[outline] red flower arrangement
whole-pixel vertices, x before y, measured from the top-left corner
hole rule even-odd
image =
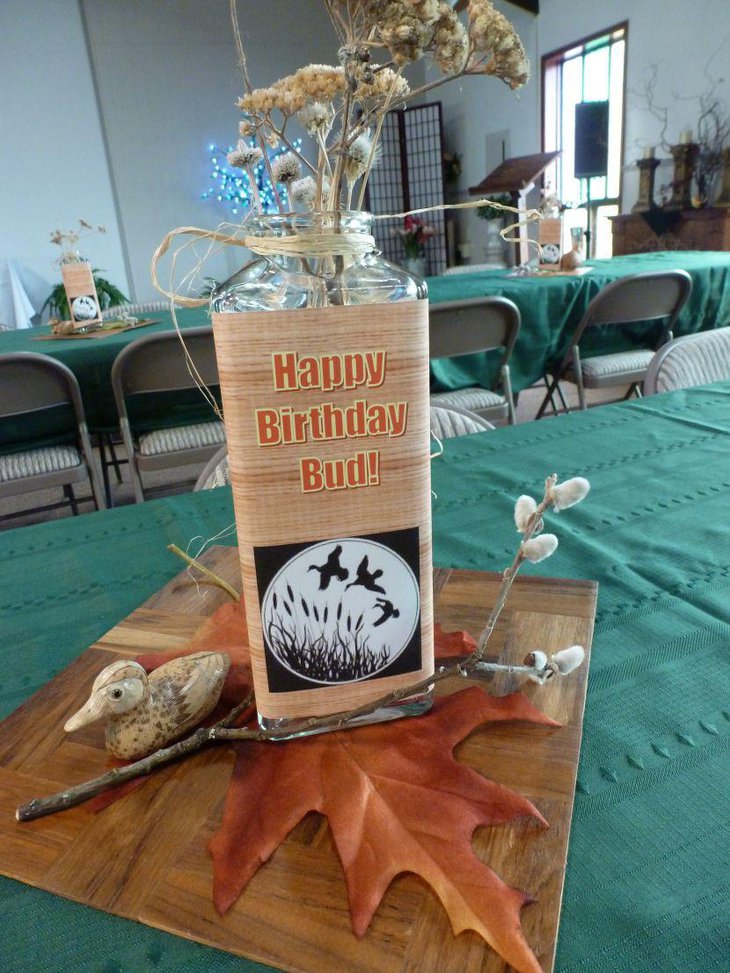
[[[418,258],[423,256],[425,244],[428,239],[435,236],[437,232],[433,226],[426,224],[418,217],[405,216],[403,228],[399,228],[393,231],[401,236],[408,257]]]

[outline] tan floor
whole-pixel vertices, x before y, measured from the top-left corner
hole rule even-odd
[[[62,490],[58,489],[0,499],[0,531],[73,515],[68,507],[46,512],[23,513],[33,508],[62,500]],[[149,499],[192,491],[203,464],[196,466],[188,466],[146,474],[144,480]],[[544,386],[538,386],[520,392],[517,405],[517,423],[533,421],[544,394]],[[112,470],[112,491],[115,507],[135,503],[127,468],[122,465],[123,483],[117,484]],[[609,390],[605,393],[589,393],[589,402],[596,404],[615,398],[615,390]],[[577,409],[577,397],[571,386],[566,386],[566,394],[570,407]],[[80,514],[95,510],[94,502],[90,499],[79,503]],[[79,497],[90,495],[90,490],[83,483],[75,490]]]

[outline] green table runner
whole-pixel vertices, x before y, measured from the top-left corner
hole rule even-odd
[[[659,252],[591,261],[592,271],[581,277],[559,276],[510,277],[508,271],[491,271],[469,274],[450,275],[428,279],[429,297],[433,303],[487,296],[506,296],[518,305],[522,318],[522,328],[510,364],[514,391],[519,391],[542,379],[546,367],[560,361],[571,335],[590,302],[604,286],[621,277],[641,272],[686,269],[693,278],[693,292],[678,321],[675,331],[677,335],[730,325],[730,254],[717,252]],[[432,390],[436,391],[473,385],[490,386],[494,372],[493,363],[484,354],[431,362]],[[598,329],[585,341],[585,350],[608,352],[623,350],[632,345],[609,329]],[[656,333],[656,326],[643,329],[637,326],[628,332],[636,344]]]
[[[447,441],[443,457],[433,462],[435,563],[445,566],[499,571],[511,558],[517,539],[512,520],[513,499],[524,491],[538,496],[545,473],[588,475],[594,489],[580,508],[548,518],[561,543],[555,556],[529,573],[594,579],[601,583],[556,971],[573,973],[725,973],[730,952],[727,898],[730,871],[728,757],[730,734],[728,639],[730,632],[730,382]],[[178,571],[180,563],[164,549],[170,541],[185,547],[194,536],[212,537],[233,521],[229,490],[221,489],[0,533],[3,582],[0,591],[2,674],[0,713],[4,716]],[[35,970],[62,973],[257,971],[262,967],[63,900],[4,878],[0,883],[0,968],[6,973]]]

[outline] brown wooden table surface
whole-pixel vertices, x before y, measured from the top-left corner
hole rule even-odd
[[[195,584],[185,571],[110,631],[0,725],[0,873],[86,904],[295,973],[457,973],[503,973],[510,968],[473,932],[454,937],[446,913],[427,885],[416,876],[400,875],[388,890],[365,937],[359,940],[351,933],[344,880],[325,819],[312,813],[292,832],[226,916],[220,918],[212,906],[212,866],[206,845],[219,826],[234,754],[226,748],[212,749],[162,771],[99,815],[83,806],[27,824],[16,823],[15,806],[103,773],[107,766],[102,726],[91,726],[70,736],[63,732],[64,721],[86,698],[95,675],[115,658],[181,648],[226,596],[219,589]],[[480,728],[457,748],[458,759],[531,799],[551,824],[549,832],[527,819],[494,828],[477,829],[473,848],[505,881],[530,893],[537,901],[523,910],[523,929],[546,973],[553,968],[588,671],[588,662],[568,678],[522,687],[542,711],[564,724],[558,731],[518,725]],[[590,649],[597,587],[594,583],[521,577],[514,586],[489,648],[489,656],[518,663],[535,647],[550,653],[577,642]],[[447,630],[465,629],[477,637],[498,589],[498,575],[461,571],[436,571],[436,620]],[[212,548],[203,560],[234,585],[240,585],[237,555],[233,548]],[[518,688],[511,678],[499,677],[491,689],[499,695]],[[462,679],[443,691],[465,688]]]

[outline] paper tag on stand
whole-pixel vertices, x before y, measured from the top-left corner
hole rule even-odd
[[[89,263],[85,261],[70,263],[61,264],[61,272],[70,312],[72,322],[75,328],[80,328],[101,322],[100,307],[91,267]]]
[[[538,225],[538,241],[543,249],[538,265],[540,269],[558,270],[562,251],[562,232],[563,222],[561,217],[547,218],[540,221]]]
[[[346,710],[429,675],[433,670],[432,575],[430,508],[428,308],[426,300],[404,303],[212,315],[218,360],[258,710],[267,719],[295,718]]]

